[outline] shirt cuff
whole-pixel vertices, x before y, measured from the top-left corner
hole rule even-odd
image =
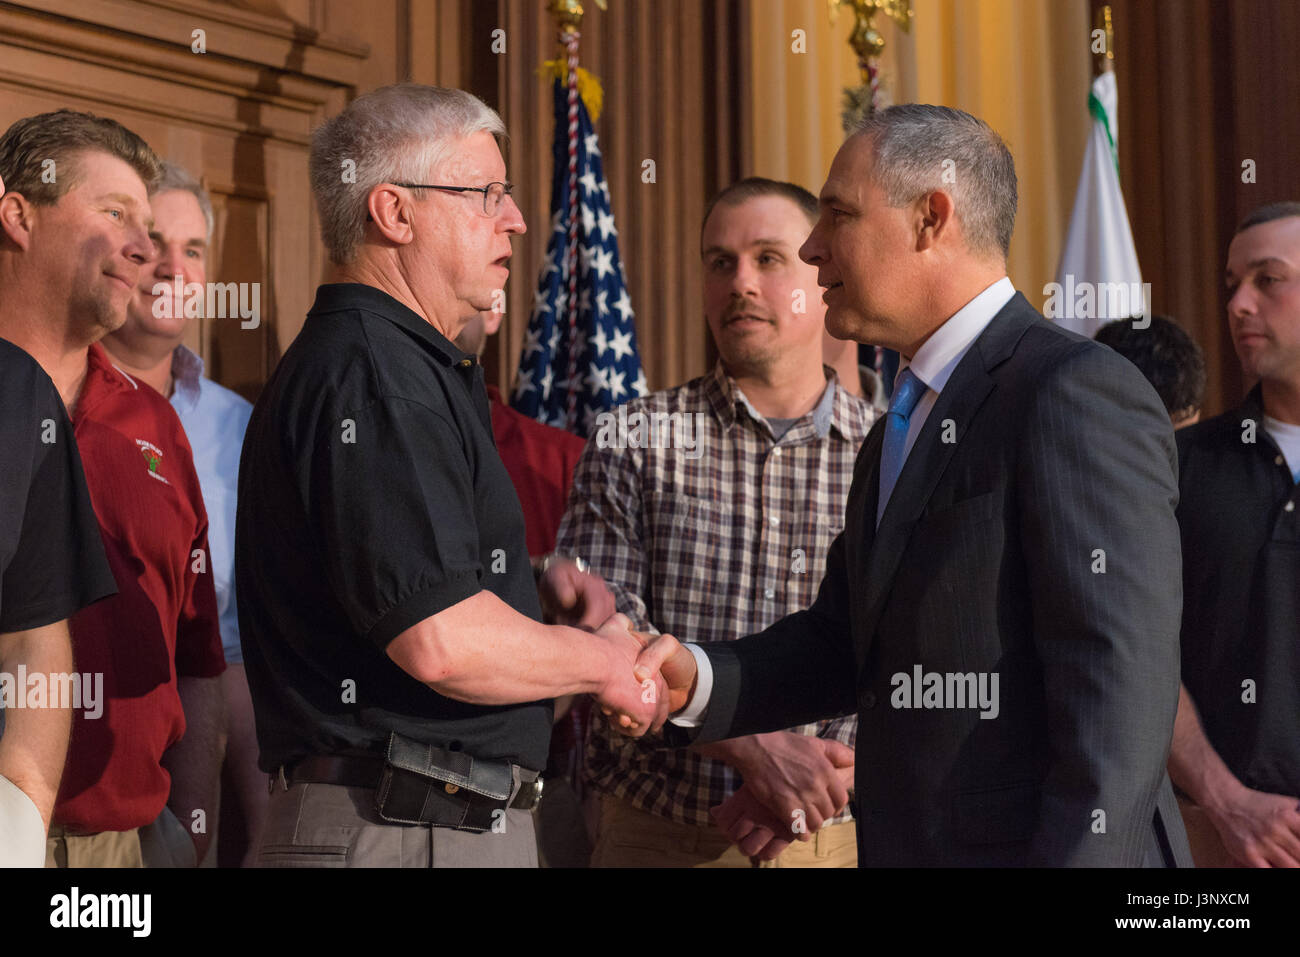
[[[697,669],[696,687],[693,696],[679,715],[670,719],[672,724],[686,728],[695,728],[702,724],[712,690],[713,680],[713,669],[707,654],[695,643],[683,643],[695,658]]]

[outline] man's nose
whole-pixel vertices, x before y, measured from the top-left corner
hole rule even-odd
[[[732,276],[732,294],[738,296],[757,293],[759,286],[759,272],[755,264],[748,257],[742,256],[738,260]]]
[[[507,195],[504,199],[502,207],[499,214],[502,219],[501,230],[513,234],[524,234],[527,228],[522,212],[511,196]]]
[[[1255,312],[1255,295],[1249,283],[1243,281],[1237,287],[1227,304],[1228,315],[1233,318],[1238,318]]]
[[[184,274],[184,262],[182,252],[166,246],[162,246],[154,251],[153,267],[155,275],[160,278],[171,279],[176,276]]]
[[[805,242],[799,249],[798,254],[801,260],[811,265],[818,266],[827,261],[821,230],[821,220],[814,228]]]
[[[138,225],[129,232],[126,245],[123,251],[124,256],[138,265],[145,265],[152,261],[155,251],[155,245],[148,232],[142,225]]]

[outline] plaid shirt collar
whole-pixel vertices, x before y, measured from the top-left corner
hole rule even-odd
[[[818,438],[824,438],[833,430],[839,438],[857,444],[863,441],[870,427],[861,414],[854,414],[849,394],[839,386],[836,374],[830,367],[823,366],[827,387],[817,405],[794,425],[786,435],[793,441],[801,441],[814,435]],[[704,378],[704,393],[724,432],[728,432],[744,418],[771,435],[771,429],[766,420],[753,406],[719,360]],[[811,430],[806,436],[804,430]]]

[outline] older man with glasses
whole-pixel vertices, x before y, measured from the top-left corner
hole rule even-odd
[[[501,300],[513,238],[526,226],[512,198],[496,137],[505,131],[496,113],[463,91],[404,84],[365,94],[314,134],[311,152],[312,184],[332,267],[301,332],[267,385],[249,423],[241,464],[235,555],[241,634],[257,724],[262,769],[272,774],[272,795],[259,853],[264,866],[536,866],[534,823],[538,772],[545,766],[554,697],[591,692],[633,733],[643,733],[666,719],[666,690],[658,679],[639,684],[631,674],[640,643],[628,633],[603,582],[568,562],[552,563],[536,587],[525,544],[523,514],[492,437],[482,367],[452,343],[469,321]],[[557,593],[578,595],[561,624],[542,624],[542,609]]]

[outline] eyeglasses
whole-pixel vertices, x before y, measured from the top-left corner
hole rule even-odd
[[[483,193],[483,206],[484,216],[493,217],[499,212],[500,208],[506,197],[511,195],[515,184],[493,182],[481,187],[473,187],[423,184],[397,183],[392,184],[400,187],[412,189],[432,189],[464,193],[471,192]]]

